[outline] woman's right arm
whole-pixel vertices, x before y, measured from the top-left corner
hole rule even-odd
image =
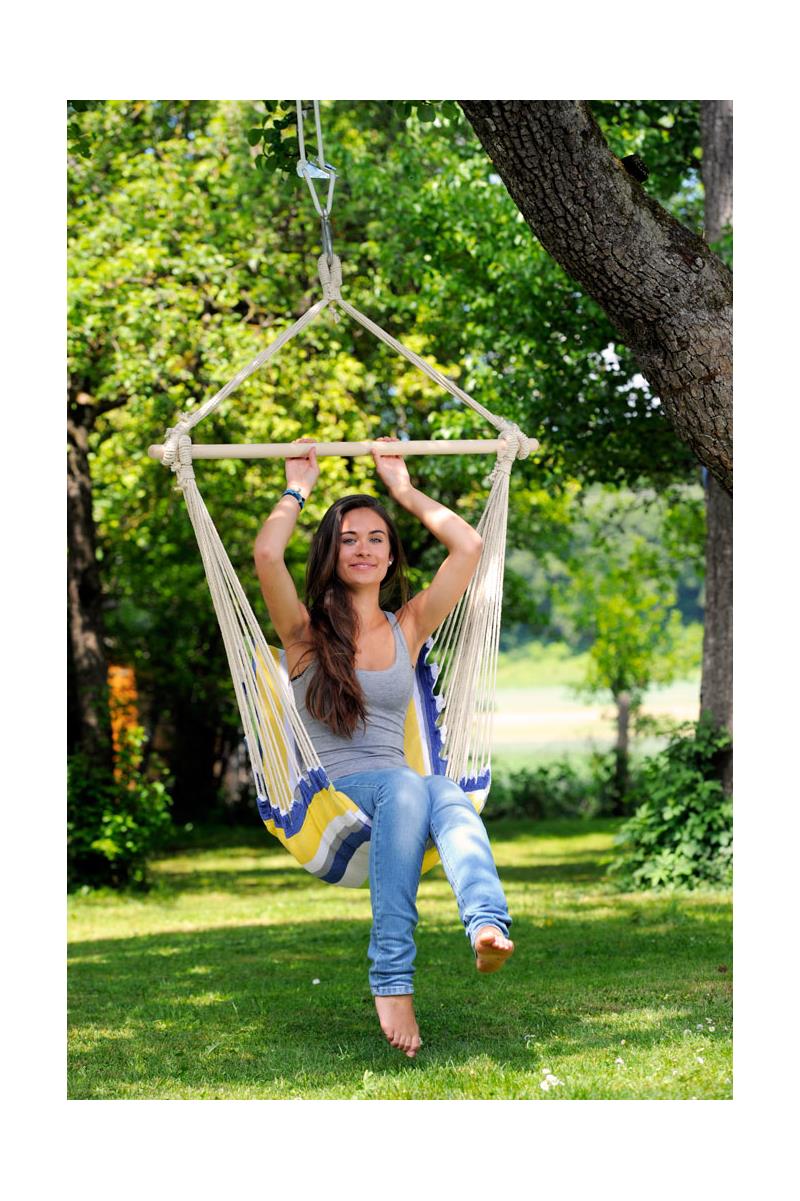
[[[293,496],[282,495],[256,537],[254,548],[254,560],[263,596],[273,625],[284,648],[306,639],[309,622],[308,611],[299,598],[292,578],[285,564],[284,554],[300,513],[300,505]],[[313,445],[307,456],[286,460],[286,473],[287,487],[299,491],[306,501],[320,472]]]

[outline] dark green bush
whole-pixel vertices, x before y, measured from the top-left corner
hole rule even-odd
[[[675,736],[664,751],[642,764],[631,795],[637,806],[632,817],[622,827],[616,839],[620,852],[607,871],[626,889],[691,889],[701,885],[728,886],[732,879],[732,801],[724,794],[719,777],[719,763],[731,746],[730,735],[704,718],[694,726],[690,736]]]
[[[72,890],[80,885],[121,887],[146,884],[147,857],[161,844],[172,827],[169,811],[171,803],[163,773],[159,768],[157,779],[146,778],[141,772],[144,732],[139,726],[123,730],[117,760],[117,777],[111,777],[83,754],[71,755],[68,765],[68,883]]]
[[[603,812],[607,802],[609,786],[613,775],[613,757],[597,754],[592,757],[587,771],[581,773],[567,761],[556,761],[533,768],[526,768],[502,774],[493,779],[490,797],[483,815],[487,821],[503,818],[519,818],[548,819],[571,817],[593,817]]]

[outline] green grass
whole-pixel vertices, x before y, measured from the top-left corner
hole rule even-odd
[[[497,681],[498,689],[549,687],[556,685],[576,686],[584,679],[589,659],[588,653],[575,654],[566,643],[545,643],[531,641],[511,651],[501,652],[498,658]]]
[[[105,892],[70,897],[70,1098],[250,1099],[258,1098],[473,1099],[727,1098],[731,1096],[730,897],[721,891],[677,897],[614,893],[603,877],[617,821],[497,824],[489,829],[514,920],[517,953],[505,970],[487,978],[476,974],[448,885],[439,870],[424,877],[420,890],[416,1004],[424,1044],[416,1061],[406,1060],[383,1041],[366,984],[369,894],[316,883],[258,828],[244,832],[192,833],[196,845],[162,857],[155,866],[155,887],[145,896],[120,896]],[[546,1068],[564,1083],[541,1090]]]

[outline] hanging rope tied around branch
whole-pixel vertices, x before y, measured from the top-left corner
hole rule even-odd
[[[324,163],[318,105],[315,101],[320,168],[307,163],[302,138],[302,110],[297,102],[301,156],[297,172],[306,178],[323,221],[323,252],[317,263],[323,296],[195,411],[181,413],[156,452],[175,474],[195,532],[230,667],[258,797],[259,811],[267,826],[312,874],[348,886],[362,884],[368,870],[364,847],[369,835],[369,819],[343,794],[334,792],[296,709],[283,655],[267,644],[198,489],[193,466],[192,429],[326,309],[341,310],[446,391],[480,415],[499,435],[498,442],[458,442],[472,453],[497,448],[489,495],[477,528],[484,542],[480,561],[464,595],[427,644],[417,663],[415,690],[406,725],[408,762],[423,774],[443,773],[460,785],[480,812],[490,785],[492,728],[503,585],[510,476],[514,460],[526,458],[539,445],[513,422],[490,412],[440,371],[360,312],[342,296],[342,264],[330,245],[329,208],[320,209],[312,178],[329,178],[328,206],[332,199],[335,171]],[[403,453],[403,443],[334,443],[329,453]],[[418,453],[444,453],[454,445],[447,440],[409,444]],[[240,457],[252,457],[247,451],[295,453],[298,446],[241,447]],[[437,861],[432,850],[423,867]]]

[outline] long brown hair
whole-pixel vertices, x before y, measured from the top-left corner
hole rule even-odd
[[[337,735],[351,738],[358,724],[366,721],[365,699],[355,670],[355,659],[358,622],[349,590],[336,573],[343,518],[351,509],[366,508],[375,511],[386,524],[389,538],[391,563],[381,586],[379,601],[382,608],[386,606],[395,592],[399,592],[401,605],[406,602],[408,595],[403,548],[393,520],[383,506],[371,495],[354,494],[339,499],[327,510],[312,540],[307,565],[305,592],[311,627],[311,646],[309,652],[317,662],[306,691],[305,704],[310,715],[327,725]]]

